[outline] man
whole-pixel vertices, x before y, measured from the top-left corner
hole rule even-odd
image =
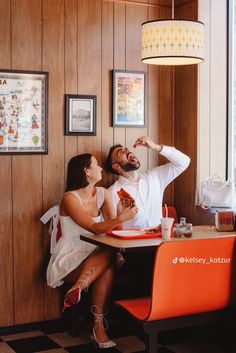
[[[136,156],[128,149],[119,144],[112,147],[107,157],[106,166],[109,171],[119,176],[119,178],[109,189],[111,193],[114,205],[117,209],[119,198],[117,192],[122,188],[130,194],[134,199],[139,211],[137,215],[134,219],[123,224],[124,228],[153,228],[160,224],[160,220],[162,217],[162,204],[163,194],[166,186],[185,170],[188,166],[190,162],[190,158],[173,147],[156,144],[148,137],[142,136],[137,139],[133,147],[145,147],[154,150],[167,158],[170,161],[164,165],[153,168],[145,172],[139,172],[140,163]]]

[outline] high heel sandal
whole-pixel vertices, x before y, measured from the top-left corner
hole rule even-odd
[[[82,281],[82,285],[70,289],[66,294],[64,300],[63,309],[62,311],[74,305],[78,304],[81,298],[81,294],[82,290],[81,288],[82,286],[84,287],[84,291],[88,291],[88,289],[90,282],[91,277],[95,274],[95,270],[96,269],[92,268],[91,269],[87,271],[85,275],[80,279],[78,281],[80,284]]]
[[[94,343],[96,347],[97,348],[101,349],[105,349],[110,348],[116,346],[116,344],[114,341],[110,340],[109,340],[105,342],[101,342],[97,339],[95,331],[95,330],[93,327],[92,335],[90,336]],[[102,321],[102,323],[104,330],[107,330],[108,328],[108,324],[105,318],[106,313],[104,314],[99,314],[94,311],[94,309],[100,309],[95,305],[94,304],[91,308],[91,313],[94,315],[95,319],[95,323],[99,321]],[[105,326],[104,328],[104,324],[105,322]]]
[[[116,346],[116,343],[115,342],[111,340],[105,342],[101,342],[97,339],[94,328],[93,330],[93,334],[91,335],[91,339],[92,339],[96,347],[97,348],[101,349],[105,349],[110,348]]]
[[[78,304],[81,298],[81,289],[80,287],[76,287],[69,290],[66,294],[64,300],[63,308],[62,312],[63,311],[68,308],[74,305]]]

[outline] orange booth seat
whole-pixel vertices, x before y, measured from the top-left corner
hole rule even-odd
[[[236,282],[235,265],[235,237],[222,238],[180,241],[176,240],[162,243],[157,249],[155,258],[152,285],[152,292],[150,297],[129,299],[116,301],[117,304],[127,311],[138,320],[142,322],[145,333],[147,338],[146,343],[146,352],[152,353],[157,352],[157,332],[169,329],[207,322],[221,312],[218,312],[235,304],[236,300],[235,292],[233,284]]]

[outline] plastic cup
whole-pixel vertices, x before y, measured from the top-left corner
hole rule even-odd
[[[171,237],[171,231],[174,220],[173,218],[166,217],[161,219],[162,233],[162,238],[165,240],[169,240]]]

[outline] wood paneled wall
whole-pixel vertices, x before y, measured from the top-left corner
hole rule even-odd
[[[191,159],[190,167],[178,178],[175,180],[174,195],[174,203],[177,208],[179,215],[186,217],[188,222],[193,222],[194,217],[195,201],[196,174],[197,162],[197,75],[198,65],[189,65],[189,66],[174,67],[175,82],[174,87],[174,140],[175,147],[183,151],[187,151]],[[193,0],[188,2],[178,0],[175,13],[177,18],[193,20],[198,18],[198,7],[197,1]],[[183,193],[183,184],[185,190]]]
[[[140,62],[140,26],[144,20],[170,16],[170,7],[148,7],[105,2],[100,0],[0,0],[0,68],[49,71],[49,98],[48,139],[49,155],[34,155],[0,156],[0,183],[1,187],[0,206],[0,268],[2,269],[0,279],[0,326],[5,326],[51,319],[60,317],[61,311],[60,290],[47,287],[45,281],[45,271],[49,255],[49,236],[46,228],[41,225],[39,219],[44,212],[57,203],[64,190],[67,164],[72,156],[87,151],[91,152],[102,162],[111,144],[120,142],[130,147],[138,136],[148,134],[155,140],[165,144],[173,144],[173,69],[167,68],[148,67]],[[143,70],[148,72],[148,128],[111,128],[112,102],[112,69]],[[97,135],[89,137],[64,136],[64,96],[66,94],[76,93],[97,95]],[[137,153],[141,161],[143,169],[157,164],[157,158],[155,154],[140,149]],[[171,187],[165,196],[169,205],[173,200],[173,191]],[[104,185],[109,185],[112,177],[104,175]],[[157,4],[166,4],[171,2],[151,1]]]
[[[174,91],[173,95],[174,103],[174,121],[173,125],[174,133],[174,143],[175,147],[187,153],[191,159],[191,163],[188,169],[179,177],[174,181],[174,204],[178,211],[178,215],[186,217],[188,222],[195,224],[214,224],[214,214],[200,208],[195,205],[195,199],[197,180],[197,157],[198,131],[198,69],[199,65],[189,65],[191,66],[174,67]],[[198,0],[176,0],[175,17],[178,18],[198,20]]]

